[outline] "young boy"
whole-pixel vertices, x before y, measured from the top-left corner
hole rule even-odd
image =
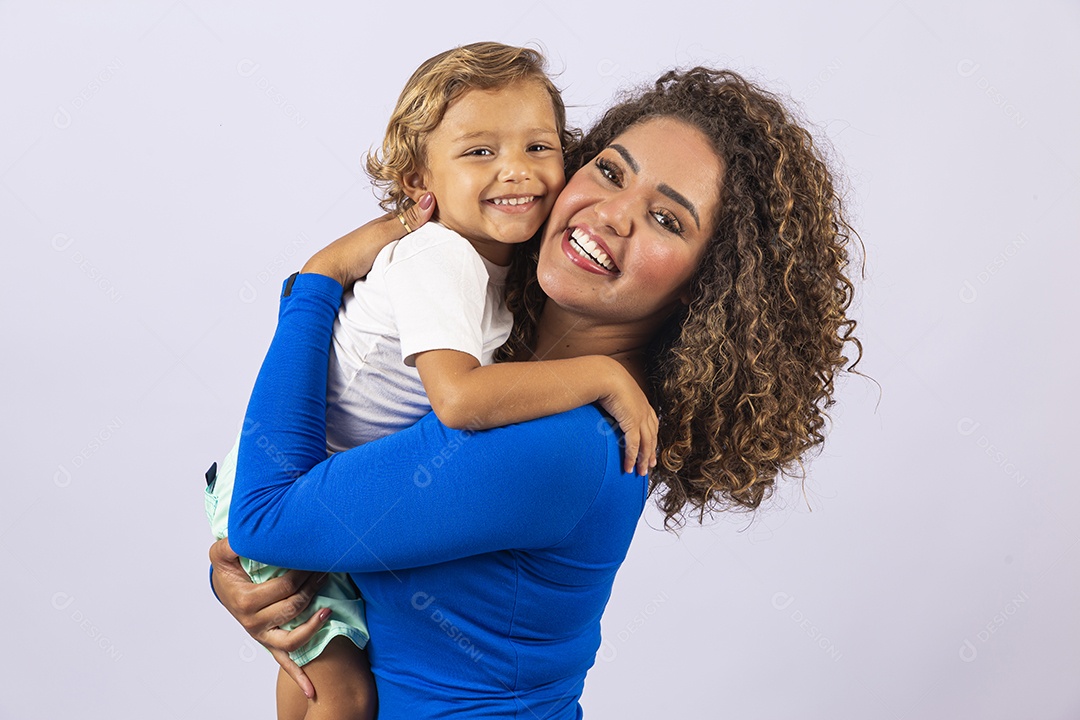
[[[381,251],[366,279],[347,291],[334,329],[327,389],[327,450],[340,452],[409,426],[432,409],[448,427],[479,430],[524,421],[598,401],[615,417],[628,437],[625,471],[647,472],[655,446],[656,417],[637,384],[616,360],[597,356],[539,363],[491,365],[493,353],[509,336],[513,319],[505,306],[503,286],[514,245],[530,239],[540,229],[565,181],[562,150],[569,138],[561,96],[543,70],[543,57],[535,51],[492,43],[477,43],[439,54],[420,66],[402,90],[380,151],[368,157],[367,170],[384,194],[382,207],[399,212],[432,193],[437,201],[437,218]],[[363,649],[368,639],[360,595],[347,575],[335,574],[302,616],[283,628],[295,627],[320,609],[330,607],[333,614],[312,641],[291,655],[316,687],[316,699],[308,700],[284,672],[278,680],[279,718],[373,718],[374,687]],[[216,536],[225,537],[237,448],[233,449],[207,491],[207,507]],[[245,559],[245,568],[258,583],[285,571]],[[257,427],[245,427],[243,433],[258,433]]]

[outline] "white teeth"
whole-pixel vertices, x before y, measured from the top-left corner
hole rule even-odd
[[[496,198],[492,199],[492,202],[497,205],[516,205],[525,204],[536,199],[535,195],[526,197],[506,198]]]
[[[598,244],[591,240],[585,232],[575,227],[571,233],[571,238],[573,242],[571,244],[579,254],[595,262],[611,272],[616,272],[616,267],[607,254],[602,250]]]

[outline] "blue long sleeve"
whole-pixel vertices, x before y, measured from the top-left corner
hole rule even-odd
[[[349,572],[365,597],[371,641],[367,648],[378,688],[381,720],[420,717],[541,717],[558,720],[582,717],[578,699],[600,643],[600,619],[647,497],[647,481],[621,471],[622,452],[610,422],[593,406],[517,425],[472,433],[448,429],[431,413],[406,431],[325,458],[325,394],[330,338],[342,286],[319,275],[298,275],[281,303],[278,327],[252,393],[242,437],[230,515],[229,542],[241,555],[283,567]]]
[[[288,296],[282,298],[278,328],[256,382],[247,411],[230,518],[229,541],[238,553],[266,563],[301,569],[363,572],[431,564],[496,550],[542,548],[557,544],[576,525],[598,492],[608,458],[596,452],[598,437],[613,431],[593,407],[574,411],[591,415],[592,433],[582,438],[578,422],[567,423],[561,416],[480,432],[449,430],[432,413],[409,429],[326,459],[325,452],[325,393],[330,335],[341,292],[340,284],[322,275],[298,274]]]

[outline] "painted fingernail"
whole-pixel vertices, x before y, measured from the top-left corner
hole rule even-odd
[[[321,621],[326,620],[330,615],[332,611],[328,608],[323,608],[319,613],[319,620]]]
[[[418,204],[421,209],[426,210],[430,207],[433,201],[433,196],[430,192],[423,195]]]

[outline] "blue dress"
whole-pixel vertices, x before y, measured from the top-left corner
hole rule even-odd
[[[547,418],[480,432],[449,430],[431,413],[409,429],[325,458],[325,389],[331,331],[343,288],[321,275],[303,274],[287,280],[277,330],[253,390],[241,443],[229,530],[230,544],[239,555],[296,569],[350,572],[365,598],[371,640],[367,648],[378,691],[380,720],[403,718],[581,718],[579,698],[600,642],[600,619],[647,497],[647,480],[622,471],[618,433],[596,407],[588,406]]]

